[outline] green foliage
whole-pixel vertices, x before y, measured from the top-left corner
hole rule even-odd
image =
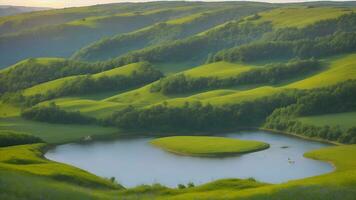
[[[98,15],[85,18],[86,20],[79,17],[75,20],[57,24],[57,23],[40,26],[9,34],[0,35],[0,50],[3,54],[0,54],[0,68],[4,67],[30,57],[46,57],[50,56],[57,57],[69,57],[77,50],[87,45],[104,37],[108,37],[137,30],[155,23],[194,12],[194,9],[188,5],[186,9],[172,7],[170,8],[154,8],[145,10],[141,12],[133,12],[122,10],[118,15],[115,10],[107,13],[103,13]],[[86,9],[94,9],[90,7]]]
[[[78,76],[67,77],[35,86],[25,91],[25,96],[20,100],[29,106],[43,101],[65,96],[76,95],[84,95],[107,92],[110,91],[116,91],[116,92],[129,89],[143,85],[157,80],[163,76],[161,72],[155,69],[147,63],[135,63],[126,66],[92,75]]]
[[[90,73],[98,72],[100,69],[92,64],[56,58],[40,58],[36,59],[32,58],[33,59],[28,59],[6,69],[0,71],[0,93],[15,91],[23,89],[45,82],[59,78],[71,75],[85,74]]]
[[[263,7],[253,6],[248,6],[247,6],[217,7],[205,12],[199,12],[186,16],[164,22],[160,22],[156,24],[131,33],[117,35],[113,37],[100,40],[76,52],[73,56],[74,59],[96,61],[101,60],[105,60],[116,57],[129,52],[130,51],[139,49],[154,45],[158,45],[166,42],[184,38],[191,36],[225,22],[234,19],[240,18],[263,9]]]
[[[43,142],[40,138],[33,136],[25,134],[9,131],[1,131],[0,129],[0,147],[3,147],[17,145],[28,144],[39,143]]]
[[[188,59],[204,61],[208,55],[222,49],[243,44],[248,43],[261,37],[266,32],[271,31],[271,25],[267,23],[256,25],[249,23],[243,23],[239,21],[227,23],[220,27],[212,29],[203,34],[189,37],[185,39],[177,40],[159,45],[150,47],[135,51],[129,53],[114,59],[106,62],[108,66],[117,65],[121,65],[129,63],[138,62],[143,60],[155,63],[156,62],[175,62],[184,61]]]
[[[43,122],[55,123],[70,124],[72,123],[77,124],[88,124],[93,123],[96,121],[92,118],[86,117],[81,114],[79,113],[81,112],[69,112],[61,110],[60,108],[53,103],[48,107],[40,106],[31,108],[24,110],[21,114],[22,117],[26,119],[38,121]]]
[[[327,125],[332,126],[337,126],[337,125],[344,129],[346,129],[350,128],[356,124],[356,112],[344,112],[340,113],[333,113],[329,114],[317,115],[298,117],[297,120],[305,124],[313,125],[318,126],[323,126]]]
[[[300,29],[294,28],[284,28],[265,35],[265,38],[260,41],[225,50],[218,52],[212,60],[217,61],[223,60],[232,62],[235,61],[254,61],[281,58],[286,58],[297,57],[306,58],[327,56],[351,52],[355,51],[356,41],[355,30],[356,14],[348,14],[335,19],[324,20]]]
[[[331,127],[327,125],[321,126],[323,127],[308,124],[304,124],[294,118],[303,116],[318,115],[323,114],[344,112],[356,110],[356,81],[347,81],[330,87],[319,89],[315,89],[310,91],[306,94],[299,97],[296,103],[283,108],[277,109],[267,118],[265,126],[266,128],[289,132],[297,134],[301,134],[310,137],[316,137],[332,141],[336,141],[344,143],[355,143],[356,141],[355,128],[351,128],[346,131],[337,126],[333,126]]]
[[[114,113],[112,116],[107,119],[107,123],[116,125],[121,128],[136,129],[170,130],[204,130],[225,129],[241,127],[257,126],[276,108],[288,105],[296,101],[295,96],[299,93],[291,90],[290,92],[280,93],[273,96],[265,97],[254,100],[238,103],[240,104],[226,104],[222,106],[202,105],[199,101],[191,103],[185,102],[183,107],[172,107],[162,104],[147,108],[139,109],[130,106]]]
[[[51,144],[55,144],[66,143],[70,142],[81,141],[89,136],[93,139],[98,138],[107,138],[119,133],[118,129],[111,127],[105,127],[93,125],[73,124],[61,124],[47,123],[27,120],[18,117],[14,118],[0,118],[0,132],[6,132],[25,133],[32,136],[40,138],[44,141]]]

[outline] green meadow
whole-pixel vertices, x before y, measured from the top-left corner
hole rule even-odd
[[[104,136],[108,137],[118,133],[118,129],[110,127],[104,127],[92,125],[70,125],[54,124],[38,122],[30,121],[16,117],[12,118],[0,119],[0,131],[13,131],[17,132],[31,135],[36,136],[40,138],[49,143],[64,143],[84,140],[85,137],[90,136],[99,138]]]
[[[332,126],[334,125],[339,126],[343,128],[350,128],[354,126],[356,122],[355,112],[349,112],[345,113],[339,113],[313,116],[301,117],[297,119],[303,123],[321,126],[328,126],[326,125]]]
[[[196,156],[206,157],[223,156],[235,155],[240,154],[263,150],[269,147],[269,145],[265,143],[256,141],[248,141],[244,140],[232,139],[217,137],[195,136],[177,136],[173,137],[169,137],[156,139],[150,142],[153,145],[166,151],[181,155]]]

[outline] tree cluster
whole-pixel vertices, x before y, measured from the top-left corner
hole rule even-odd
[[[0,131],[0,147],[2,147],[18,145],[28,144],[39,143],[43,142],[40,138],[33,136],[25,134],[9,131]]]
[[[356,128],[352,128],[348,130],[343,130],[342,128],[335,126],[336,127],[326,126],[321,127],[313,125],[304,124],[297,120],[298,117],[336,113],[354,111],[356,110],[356,81],[351,80],[329,87],[312,90],[298,98],[297,102],[286,107],[277,109],[267,118],[265,125],[266,128],[290,132],[292,133],[305,135],[309,137],[316,137],[326,139],[332,141],[338,141],[344,143],[356,143],[356,134],[355,132]]]
[[[101,70],[97,65],[87,63],[68,60],[62,60],[46,62],[39,59],[32,58],[16,65],[16,66],[10,68],[1,72],[0,73],[0,94],[7,92],[12,92],[27,88],[41,83],[53,80],[59,78],[72,75],[88,74],[93,73],[99,72]]]
[[[52,123],[71,124],[87,124],[94,123],[96,120],[92,118],[84,116],[79,112],[69,112],[62,110],[57,106],[53,103],[52,103],[48,106],[39,106],[27,109],[23,111],[22,110],[21,117],[22,117],[29,120]]]
[[[261,98],[255,100],[232,105],[214,106],[208,104],[204,105],[198,101],[196,102],[187,102],[181,107],[170,106],[164,103],[150,108],[138,109],[131,106],[114,113],[110,118],[106,119],[106,123],[115,125],[121,128],[131,129],[160,130],[158,131],[171,130],[197,130],[195,131],[217,130],[258,126],[274,109],[294,103],[299,92],[293,90],[283,93],[277,94],[272,96]]]
[[[335,19],[323,20],[303,28],[287,28],[279,29],[275,31],[266,33],[263,38],[259,41],[228,49],[223,50],[217,53],[214,57],[209,59],[209,62],[222,61],[220,60],[233,61],[251,61],[284,58],[298,57],[303,58],[320,57],[351,52],[356,50],[356,13],[351,14],[347,14]]]

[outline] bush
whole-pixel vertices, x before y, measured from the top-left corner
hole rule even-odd
[[[9,131],[0,131],[0,147],[4,147],[8,146],[19,145],[28,144],[39,143],[43,142],[43,140],[37,137],[25,134],[18,133]]]
[[[62,110],[57,106],[53,103],[52,103],[48,106],[41,106],[32,108],[25,110],[21,113],[21,116],[26,119],[44,122],[54,123],[73,124],[87,124],[96,122],[96,120],[92,118],[87,117],[80,114],[80,112],[69,112]]]

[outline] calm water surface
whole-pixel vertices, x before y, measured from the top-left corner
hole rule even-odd
[[[328,144],[304,140],[297,138],[284,135],[271,133],[263,131],[248,131],[228,134],[224,135],[226,137],[264,141],[271,145],[270,149],[234,157],[220,158],[203,158],[180,156],[165,152],[152,146],[148,143],[152,138],[123,139],[107,142],[95,142],[87,144],[69,144],[61,145],[47,152],[45,156],[49,159],[73,165],[103,177],[115,177],[123,185],[127,187],[131,187],[142,184],[147,184],[160,183],[168,186],[175,187],[181,183],[193,182],[198,185],[218,179],[225,178],[244,178],[253,177],[260,181],[275,183],[317,175],[333,171],[333,167],[327,163],[304,158],[303,154],[308,151],[328,146]],[[288,162],[288,159],[294,160],[294,164]],[[288,148],[280,148],[284,146],[288,146]]]

